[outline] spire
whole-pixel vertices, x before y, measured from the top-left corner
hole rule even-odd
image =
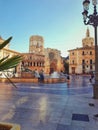
[[[87,27],[86,36],[86,37],[90,37],[89,27],[88,29]]]

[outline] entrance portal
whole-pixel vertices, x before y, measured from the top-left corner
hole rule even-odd
[[[75,67],[72,67],[72,74],[75,74]]]
[[[50,73],[54,73],[52,72],[57,71],[57,67],[56,63],[52,62],[50,65]]]

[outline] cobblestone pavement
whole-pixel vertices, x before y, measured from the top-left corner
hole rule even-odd
[[[98,130],[98,119],[94,115],[98,114],[98,100],[93,99],[93,87],[91,83],[89,81],[89,77],[87,76],[72,76],[71,79],[70,83],[47,84],[43,84],[39,83],[40,84],[28,83],[16,83],[17,88],[14,88],[11,84],[7,83],[0,83],[0,121],[3,122],[15,123],[20,124],[21,128],[21,130]]]

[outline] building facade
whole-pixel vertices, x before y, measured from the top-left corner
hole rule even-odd
[[[77,74],[75,73],[80,74],[85,74],[85,73],[87,74],[93,72],[95,69],[95,55],[94,42],[94,38],[90,37],[90,33],[88,28],[86,32],[86,37],[82,39],[82,47],[70,50],[69,51],[69,73],[72,74]]]
[[[9,58],[15,55],[20,55],[20,53],[13,50],[9,49],[10,44],[11,43],[7,44],[4,48],[0,50],[0,59],[5,58],[3,57],[9,56]],[[17,73],[18,76],[20,76],[21,66],[21,62],[16,68],[12,68],[6,71],[6,74],[10,75],[9,74]],[[1,37],[0,38],[0,44],[2,44],[5,40]],[[0,72],[0,76],[2,77],[2,72]]]
[[[27,53],[22,53],[23,56],[22,67],[27,68],[33,71],[36,69],[39,71],[42,70],[44,70],[45,66],[44,67],[45,61],[44,46],[44,40],[42,36],[34,35],[36,36],[31,36],[29,40],[29,52]]]
[[[33,70],[37,69],[38,71],[43,70],[44,70],[45,65],[44,67],[45,60],[45,56],[43,55],[32,53],[22,53],[23,56],[22,67],[27,68],[33,71]]]
[[[46,73],[48,74],[54,71],[56,71],[61,72],[59,71],[63,70],[63,61],[61,56],[61,52],[59,50],[55,49],[47,48],[45,50],[44,45],[44,41],[43,37],[38,35],[33,35],[35,36],[31,36],[29,40],[29,52],[27,53],[20,53],[13,50],[9,49],[9,44],[5,46],[1,51],[0,49],[0,58],[1,58],[5,57],[9,55],[9,57],[12,57],[14,55],[18,55],[18,54],[23,56],[23,60],[22,61],[17,68],[14,68],[7,71],[17,72],[18,75],[16,76],[20,77],[22,76],[22,72],[23,68],[25,68],[33,71],[33,70],[37,69],[38,71],[43,70],[45,74]],[[0,36],[0,43],[4,42],[4,38],[3,40]],[[26,78],[26,75],[25,76]]]
[[[36,35],[35,36],[31,36],[29,40],[29,53],[37,54],[42,55],[44,55],[44,40],[42,36]]]
[[[36,35],[34,35],[30,37],[29,44],[29,53],[22,53],[22,54],[24,58],[22,62],[22,67],[25,67],[31,69],[29,70],[33,70],[37,69],[38,71],[43,70],[44,72],[44,73],[48,74],[54,71],[56,71],[60,72],[63,68],[63,64],[61,56],[61,52],[59,50],[55,49],[48,48],[44,48],[44,40],[42,36]]]
[[[49,73],[47,74],[54,72],[55,71],[59,72],[64,71],[64,69],[63,60],[61,56],[61,52],[60,51],[56,49],[46,48],[45,51],[45,73]]]

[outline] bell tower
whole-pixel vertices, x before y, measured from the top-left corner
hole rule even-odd
[[[90,47],[94,46],[94,38],[90,37],[89,27],[88,29],[87,27],[86,36],[83,40],[82,38],[82,46],[85,47]]]
[[[88,29],[87,27],[86,36],[86,37],[90,37],[89,27]]]
[[[34,35],[35,36],[31,36],[29,42],[29,53],[41,54],[42,56],[44,53],[44,40],[42,36]]]

